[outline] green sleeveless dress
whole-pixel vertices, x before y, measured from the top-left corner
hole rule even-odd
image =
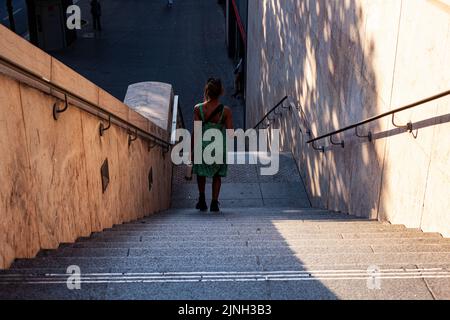
[[[216,176],[222,177],[226,177],[228,170],[227,161],[226,136],[225,127],[223,123],[224,113],[224,109],[222,112],[218,123],[209,122],[205,123],[205,116],[203,108],[205,104],[200,104],[199,109],[200,113],[203,124],[203,129],[202,136],[207,130],[212,129],[216,129],[222,132],[223,152],[223,160],[222,164],[215,164],[209,165],[205,163],[202,156],[202,164],[193,164],[193,173],[200,177],[207,177],[212,178]],[[213,142],[210,141],[202,141],[202,155],[207,147]]]

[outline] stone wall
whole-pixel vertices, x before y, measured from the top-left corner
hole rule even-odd
[[[306,121],[313,135],[317,136],[450,89],[450,2],[446,0],[345,0],[339,1],[313,0],[249,1],[247,122],[250,126],[256,124],[266,112],[284,96],[289,95],[303,107]],[[394,127],[389,117],[360,128],[360,135],[371,131],[374,135],[373,143],[355,137],[354,131],[336,136],[334,140],[345,140],[345,148],[331,147],[329,141],[323,141],[327,147],[323,155],[304,143],[309,137],[301,133],[300,112],[287,113],[273,128],[283,128],[282,138],[283,148],[294,153],[312,201],[315,206],[375,219],[385,220],[450,236],[450,112],[450,98],[448,97],[396,115],[396,123],[404,124],[411,120],[419,130],[416,137]]]
[[[137,219],[168,208],[170,204],[172,165],[169,154],[164,155],[160,148],[154,148],[149,152],[147,143],[139,138],[129,146],[127,130],[115,125],[101,138],[99,134],[100,119],[74,106],[69,99],[69,108],[56,122],[51,114],[54,102],[63,103],[44,87],[28,85],[14,77],[5,69],[1,69],[0,77],[0,269],[8,267],[15,258],[32,258],[42,249],[55,249],[62,243],[69,243],[114,225]],[[90,102],[107,110],[147,132],[150,132],[167,141],[170,133],[158,127],[110,95],[53,58],[12,33],[0,25],[0,56],[19,64],[35,74],[79,95]],[[109,163],[110,180],[108,189],[103,194],[100,169],[106,158]],[[151,167],[153,172],[153,184],[150,192],[148,178]]]

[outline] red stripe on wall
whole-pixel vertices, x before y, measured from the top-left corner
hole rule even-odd
[[[247,41],[247,37],[245,29],[241,19],[237,5],[235,0],[231,0],[235,14],[237,22],[241,35],[244,45],[246,48]]]

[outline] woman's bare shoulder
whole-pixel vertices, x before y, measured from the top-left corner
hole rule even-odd
[[[202,105],[202,103],[200,103],[194,106],[194,112],[196,113],[200,113],[200,108]]]
[[[224,113],[227,115],[231,115],[232,113],[232,109],[228,106],[225,105],[224,108]]]

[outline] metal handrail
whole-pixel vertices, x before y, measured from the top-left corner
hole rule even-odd
[[[72,104],[77,108],[85,111],[102,120],[106,121],[110,124],[113,123],[125,130],[129,133],[132,132],[138,137],[142,139],[168,149],[172,146],[170,143],[158,137],[153,134],[141,129],[135,125],[98,105],[94,104],[82,97],[66,89],[35,73],[26,69],[14,62],[4,57],[0,57],[0,64],[26,77],[47,87],[52,91],[58,92],[64,96],[66,107],[62,110],[58,110],[55,103],[53,111],[55,117],[66,110],[68,105],[67,100],[69,98],[80,103],[81,104]],[[19,78],[18,81],[23,82]]]
[[[329,133],[309,140],[307,143],[310,144],[326,138],[331,138],[335,135],[349,130],[356,129],[361,126],[375,121],[388,116],[393,116],[397,113],[419,106],[444,97],[450,95],[450,90],[443,92],[425,99],[416,102],[376,116],[369,118],[365,120],[349,126],[340,129]],[[406,129],[411,132],[413,131],[413,125],[410,121],[406,126],[396,126],[398,127]],[[370,133],[367,137],[370,141],[372,138],[372,134]],[[344,146],[344,141],[336,144]],[[357,137],[363,137],[359,135],[356,130]],[[319,150],[323,151],[323,148]]]
[[[173,146],[176,142],[176,136],[178,124],[179,114],[178,115],[179,109],[179,97],[177,94],[174,98],[173,108],[172,117],[172,121],[171,126],[172,124],[171,135],[171,143]]]
[[[279,103],[268,112],[266,114],[259,123],[255,126],[254,127],[255,130],[259,128],[259,127],[265,120],[269,119],[269,116],[277,110],[288,98],[288,96],[285,96]]]

